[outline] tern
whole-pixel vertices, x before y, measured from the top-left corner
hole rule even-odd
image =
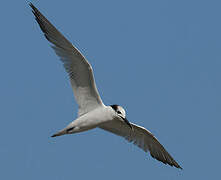
[[[107,106],[103,104],[103,103],[96,87],[95,81],[92,68],[88,61],[86,59],[74,45],[67,40],[42,14],[32,3],[29,3],[36,20],[44,34],[46,38],[52,45],[52,47],[63,63],[65,69],[69,76],[70,81],[74,94],[75,99],[78,105],[78,118],[72,122],[66,127],[53,135],[51,136],[54,137],[69,134],[77,133],[95,128],[97,127],[115,134],[119,136],[123,137],[130,142],[132,142],[140,148],[146,152],[150,152],[150,155],[154,158],[162,162],[171,166],[182,169],[181,167],[172,157],[160,143],[152,133],[143,127],[137,125],[129,122],[126,118],[126,113],[122,106],[116,105]]]

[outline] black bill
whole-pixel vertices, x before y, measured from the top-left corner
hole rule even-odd
[[[121,117],[128,126],[133,130],[133,128],[129,121],[125,118]]]

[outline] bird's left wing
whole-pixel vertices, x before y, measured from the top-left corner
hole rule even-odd
[[[79,110],[78,114],[80,116],[98,107],[103,105],[102,101],[97,90],[94,78],[93,73],[92,67],[82,54],[50,23],[32,3],[29,4],[35,17],[37,21],[47,40],[53,44],[52,48],[54,49],[56,53],[60,58],[64,65],[65,69],[69,75],[71,84],[73,89],[75,98],[78,104]]]
[[[132,142],[140,148],[144,150],[145,152],[150,151],[151,156],[156,159],[164,163],[164,164],[168,164],[176,167],[182,169],[181,167],[172,157],[154,136],[153,134],[143,127],[137,125],[132,123],[129,123],[132,125],[133,129],[132,131],[130,127],[129,127],[122,121],[116,120],[112,120],[114,121],[111,121],[101,125],[100,128],[113,133],[119,136],[123,137],[130,142]]]

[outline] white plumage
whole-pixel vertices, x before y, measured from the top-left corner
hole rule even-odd
[[[94,128],[98,127],[104,130],[108,131],[117,135],[123,137],[130,142],[132,142],[146,152],[149,151],[152,157],[166,164],[177,167],[182,169],[179,165],[171,156],[153,135],[147,130],[145,128],[129,122],[126,118],[126,114],[124,109],[120,106],[116,105],[109,106],[105,106],[102,101],[97,90],[94,78],[93,73],[92,67],[82,54],[48,21],[32,3],[30,3],[31,8],[34,15],[40,27],[48,41],[52,43],[52,47],[63,63],[65,69],[69,75],[75,98],[77,102],[79,110],[78,113],[78,118],[69,124],[68,126],[52,136],[53,137],[68,134],[76,133],[88,130]]]

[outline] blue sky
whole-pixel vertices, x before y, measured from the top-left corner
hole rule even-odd
[[[77,114],[77,108],[69,82],[61,63],[45,39],[36,22],[26,1],[3,1],[0,10],[1,21],[0,88],[0,117],[1,121],[0,132],[0,179],[52,179],[56,180],[71,179],[170,179],[219,179],[221,145],[220,141],[221,113],[221,86],[220,82],[221,72],[221,20],[220,1],[189,0],[183,1],[171,0],[137,1],[65,0],[63,1],[32,1],[40,10],[86,57],[93,66],[98,89],[105,104],[120,104],[126,109],[128,120],[143,126],[150,130],[184,169],[183,171],[165,165],[155,160],[138,148],[121,138],[104,131],[97,129],[82,133],[52,139],[50,136],[76,118]]]

